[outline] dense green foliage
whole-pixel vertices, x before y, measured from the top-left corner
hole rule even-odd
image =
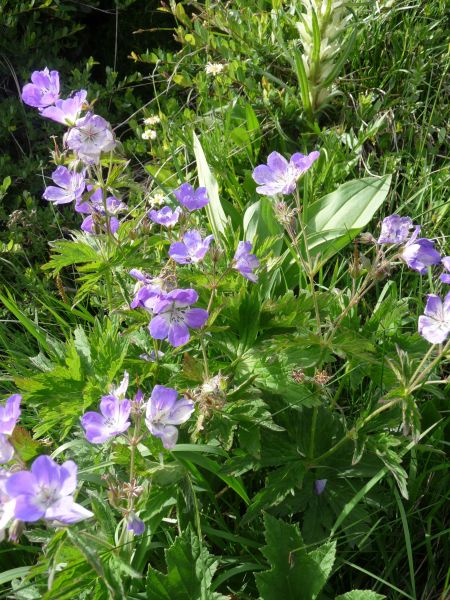
[[[78,461],[81,489],[77,499],[93,511],[94,519],[64,529],[30,524],[17,543],[0,543],[0,588],[3,598],[65,598],[326,600],[443,599],[450,593],[448,496],[449,350],[430,346],[416,331],[427,293],[443,294],[449,289],[430,273],[422,277],[400,263],[380,270],[376,250],[357,236],[364,231],[378,235],[381,218],[395,212],[413,217],[449,256],[448,162],[448,48],[445,0],[413,4],[397,0],[350,4],[336,22],[331,53],[323,60],[314,45],[329,25],[317,21],[308,56],[302,2],[275,0],[164,3],[121,0],[114,11],[97,0],[85,4],[60,0],[3,2],[2,79],[6,93],[1,103],[1,180],[0,339],[2,395],[20,392],[24,399],[21,421],[12,438],[21,460],[28,464],[39,454]],[[111,121],[120,144],[119,154],[106,165],[108,187],[131,207],[115,238],[80,233],[78,216],[70,206],[53,207],[40,198],[53,167],[50,136],[61,136],[61,128],[21,104],[18,93],[32,69],[58,68],[66,92],[85,86],[97,113]],[[103,447],[86,442],[79,417],[120,381],[126,368],[133,394],[141,387],[147,397],[155,384],[168,385],[196,400],[196,410],[172,452],[150,435],[139,442],[131,460],[142,489],[135,505],[147,528],[142,536],[125,536],[114,493],[129,476],[131,449],[122,439]],[[179,288],[196,288],[200,307],[212,306],[207,329],[197,331],[185,347],[154,344],[147,331],[148,314],[129,309],[134,283],[128,275],[131,268],[177,278]],[[190,217],[203,233],[213,231],[217,250],[199,267],[166,265],[171,238],[145,216],[157,194],[168,194],[185,180],[207,187],[211,201],[201,217]],[[251,171],[275,149],[285,155],[320,148],[320,159],[298,184],[305,235],[301,240],[286,236],[284,209],[256,193]],[[239,240],[250,240],[263,266],[255,286],[227,268]],[[155,139],[145,139],[143,118],[158,115]],[[163,348],[164,360],[148,363],[139,356]],[[315,481],[327,479],[326,488],[318,495]],[[214,74],[204,67],[211,64],[224,67]]]

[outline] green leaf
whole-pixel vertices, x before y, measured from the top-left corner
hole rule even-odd
[[[372,177],[349,181],[341,185],[338,189],[315,202],[305,211],[306,229],[308,240],[308,246],[312,255],[317,257],[320,253],[317,269],[322,265],[332,256],[351,241],[370,221],[387,197],[391,181],[391,175],[386,175],[380,178]]]
[[[256,583],[262,600],[315,600],[325,584],[333,565],[335,553],[335,543],[328,543],[311,553],[307,553],[298,527],[276,519],[266,513],[264,518],[266,546],[261,550],[271,564],[271,569],[261,573],[255,574]]]
[[[183,534],[176,539],[174,543],[165,553],[167,568],[167,574],[162,573],[150,567],[147,574],[146,595],[147,600],[225,600],[225,597],[218,593],[211,591],[211,584],[213,576],[217,568],[217,559],[209,553],[206,547],[200,542],[198,537],[188,528]]]
[[[227,221],[226,216],[221,204],[219,196],[218,185],[216,180],[209,167],[202,147],[200,141],[194,131],[193,135],[194,153],[196,158],[199,182],[201,186],[206,188],[210,202],[205,207],[208,218],[215,237],[216,244],[220,244],[220,234],[224,233]]]
[[[369,590],[355,590],[346,593],[335,598],[335,600],[382,600],[386,598],[386,596],[377,593]]]
[[[268,198],[262,198],[248,207],[245,212],[243,220],[244,236],[245,240],[252,242],[256,239],[263,241],[267,238],[273,236],[282,236],[282,228],[276,219],[273,210],[272,204]],[[278,256],[280,253],[282,245],[281,239],[272,249],[273,253]]]

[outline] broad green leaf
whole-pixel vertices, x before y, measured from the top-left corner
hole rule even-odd
[[[317,268],[352,240],[369,223],[388,195],[392,175],[386,175],[380,178],[372,177],[346,182],[333,192],[313,203],[305,212],[307,238],[310,251],[313,256],[320,256]]]
[[[206,547],[200,542],[198,537],[188,528],[182,535],[177,538],[173,544],[165,553],[167,568],[167,574],[162,573],[150,567],[147,574],[146,595],[147,600],[225,600],[224,596],[211,590],[211,584],[213,576],[217,568],[217,559],[209,553]]]
[[[206,188],[210,202],[205,207],[208,218],[215,237],[216,244],[220,244],[221,239],[220,234],[224,233],[227,221],[226,216],[220,201],[217,181],[211,171],[208,164],[202,147],[200,141],[194,131],[193,136],[194,153],[196,158],[199,182],[201,186]]]
[[[348,592],[335,598],[335,600],[382,600],[386,598],[386,596],[377,593],[369,590],[354,590],[349,592]]]
[[[335,545],[329,543],[308,554],[299,530],[297,526],[286,523],[266,514],[264,518],[266,546],[262,547],[262,552],[268,560],[271,566],[270,570],[255,575],[258,590],[263,600],[315,600],[325,584],[331,570],[334,559]]]
[[[253,242],[256,237],[261,242],[272,236],[281,236],[283,232],[281,226],[275,218],[271,201],[267,198],[262,198],[248,207],[245,212],[243,219],[244,238],[248,241]],[[282,245],[281,240],[273,246],[273,253],[278,256],[280,253]]]

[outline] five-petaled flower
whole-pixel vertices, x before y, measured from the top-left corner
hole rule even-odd
[[[168,206],[166,206],[161,209],[157,211],[158,210],[153,209],[148,212],[148,215],[152,221],[158,224],[168,227],[173,227],[178,221],[182,211],[180,207],[177,207],[174,211]]]
[[[405,242],[409,236],[409,231],[413,226],[413,220],[409,217],[400,217],[398,214],[394,214],[383,219],[380,236],[378,240],[378,244],[397,244]]]
[[[447,338],[450,333],[450,291],[442,301],[440,297],[434,294],[429,294],[424,312],[426,314],[420,316],[418,322],[418,331],[427,341],[433,344],[443,343]]]
[[[77,203],[80,199],[85,189],[85,183],[84,174],[70,171],[64,166],[58,166],[52,174],[52,179],[56,186],[48,186],[43,193],[43,198],[57,205],[69,203],[75,200]]]
[[[178,189],[174,190],[174,194],[180,204],[190,211],[201,209],[209,203],[209,199],[207,195],[207,191],[205,187],[199,187],[196,191],[190,183],[183,183]]]
[[[79,118],[86,100],[87,94],[86,90],[79,90],[70,97],[66,99],[58,99],[53,106],[49,106],[41,110],[41,115],[52,120],[60,123],[64,125],[73,126]]]
[[[21,97],[24,103],[30,106],[41,109],[53,104],[58,100],[60,88],[59,77],[59,72],[54,70],[50,71],[47,67],[42,71],[34,71],[31,76],[32,83],[26,84],[23,88]]]
[[[438,264],[441,260],[441,255],[434,247],[434,242],[426,238],[418,238],[420,228],[418,225],[409,239],[401,250],[400,256],[410,268],[417,271],[421,274],[425,274],[430,266]]]
[[[105,119],[98,115],[88,112],[85,116],[77,120],[75,126],[71,128],[65,137],[65,142],[67,147],[75,151],[79,159],[88,164],[98,164],[102,152],[108,152],[114,149],[116,144],[110,124]]]
[[[175,347],[181,346],[189,341],[190,337],[189,328],[201,328],[206,322],[208,318],[208,312],[200,308],[190,308],[198,299],[198,293],[193,289],[174,289],[156,302],[153,307],[153,312],[155,315],[150,322],[149,329],[151,336],[155,339],[167,339],[170,344]]]
[[[235,269],[248,280],[254,283],[258,282],[258,276],[253,271],[260,266],[260,262],[256,255],[250,253],[252,249],[252,244],[248,241],[240,241],[239,243],[233,259],[233,268]]]
[[[259,184],[256,190],[259,194],[270,196],[281,194],[287,195],[293,193],[296,187],[297,181],[312,165],[318,159],[320,155],[318,151],[314,151],[306,155],[298,153],[293,154],[288,162],[282,155],[277,152],[272,152],[267,159],[267,165],[259,165],[254,170],[252,176],[256,183]]]
[[[109,223],[109,231],[114,234],[118,230],[120,223],[118,219],[115,215],[128,209],[127,205],[114,196],[109,196],[103,202],[103,193],[101,188],[97,188],[91,195],[88,200],[76,203],[75,210],[80,213],[90,215],[83,220],[81,225],[81,229],[86,232],[92,234],[97,234],[106,230]],[[88,192],[92,192],[94,186],[88,185],[87,188]]]
[[[156,385],[153,389],[151,396],[147,404],[145,422],[151,434],[161,439],[164,447],[169,450],[174,447],[178,438],[178,431],[175,426],[186,422],[190,417],[194,409],[194,403],[184,397],[177,401],[178,395],[177,390],[160,385]]]
[[[14,515],[17,519],[27,522],[33,522],[42,518],[66,524],[72,524],[93,516],[91,512],[75,502],[73,496],[77,483],[77,466],[73,461],[69,460],[59,465],[48,456],[40,455],[33,463],[30,471],[22,471],[14,473],[6,480],[5,487],[6,492],[10,498],[15,500]]]
[[[89,442],[96,444],[101,444],[116,436],[125,432],[129,427],[131,423],[129,419],[131,408],[131,401],[127,399],[119,399],[117,391],[111,395],[103,396],[100,402],[100,413],[92,411],[87,412],[82,416],[81,421],[82,426],[85,430],[86,437]]]
[[[183,242],[178,242],[172,243],[169,249],[169,255],[176,263],[183,264],[196,263],[202,260],[205,256],[214,237],[213,235],[206,236],[203,240],[198,230],[190,230],[185,233],[183,237]]]

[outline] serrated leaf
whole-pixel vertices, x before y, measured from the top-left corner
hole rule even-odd
[[[383,600],[387,597],[385,596],[369,590],[355,590],[348,592],[335,598],[335,600]]]

